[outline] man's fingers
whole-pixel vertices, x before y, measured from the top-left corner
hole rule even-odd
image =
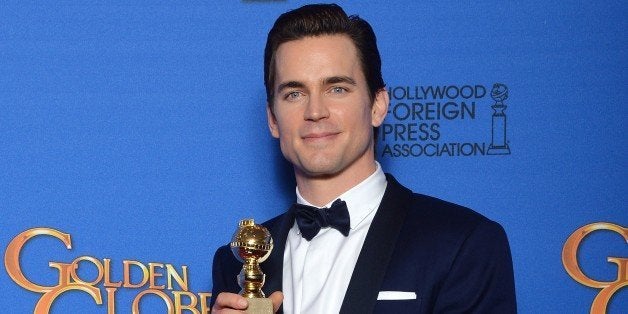
[[[222,292],[217,296],[216,301],[212,309],[212,313],[223,313],[223,311],[231,309],[236,310],[245,310],[248,306],[247,299],[237,294]]]
[[[277,292],[273,292],[269,297],[269,299],[271,299],[273,306],[273,312],[277,312],[283,300],[283,293],[280,291],[275,291]]]

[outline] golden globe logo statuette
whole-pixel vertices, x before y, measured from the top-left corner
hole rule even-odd
[[[246,219],[239,222],[239,226],[232,238],[230,245],[232,251],[236,258],[243,263],[243,267],[238,277],[238,283],[242,289],[239,294],[249,299],[248,301],[249,305],[246,312],[250,314],[273,314],[273,309],[271,300],[266,298],[261,289],[265,281],[265,276],[260,269],[259,264],[267,259],[271,252],[273,247],[273,241],[269,232],[265,227],[255,224],[254,219]]]
[[[573,279],[581,284],[592,288],[601,289],[591,304],[590,314],[606,313],[608,303],[612,296],[622,288],[628,286],[628,258],[612,257],[608,257],[607,261],[617,265],[618,272],[616,280],[610,282],[594,280],[584,274],[579,265],[577,257],[579,247],[584,238],[592,232],[600,230],[606,230],[615,232],[621,235],[628,243],[628,229],[615,224],[603,222],[599,222],[586,225],[578,229],[570,235],[564,245],[562,253],[562,261],[566,271]]]

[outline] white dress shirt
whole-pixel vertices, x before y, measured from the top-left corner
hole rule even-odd
[[[351,228],[348,236],[344,237],[338,230],[331,228],[322,228],[318,234],[310,241],[303,239],[295,222],[288,234],[284,255],[283,278],[283,310],[285,314],[309,313],[338,313],[342,304],[350,279],[370,225],[383,197],[387,183],[385,176],[378,162],[377,169],[371,176],[341,195],[337,197],[346,202],[349,211]],[[301,197],[297,187],[296,191],[298,203],[313,206]],[[329,207],[335,199],[325,206]]]

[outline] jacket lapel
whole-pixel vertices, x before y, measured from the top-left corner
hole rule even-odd
[[[391,175],[387,174],[387,187],[381,203],[373,220],[360,253],[339,313],[372,313],[377,299],[378,294],[394,249],[407,212],[412,192],[399,184]]]
[[[282,291],[283,269],[283,259],[287,235],[294,222],[294,217],[292,211],[288,210],[286,213],[264,224],[269,230],[273,238],[274,246],[271,254],[268,259],[260,264],[261,267],[266,276],[266,281],[263,289],[267,296],[271,293],[277,291]]]

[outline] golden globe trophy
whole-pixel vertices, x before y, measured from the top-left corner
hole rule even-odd
[[[254,314],[273,314],[273,308],[271,300],[266,298],[261,289],[265,281],[265,276],[260,269],[259,264],[267,259],[271,252],[273,247],[273,241],[269,232],[265,227],[255,224],[254,219],[244,219],[239,222],[239,226],[232,238],[230,245],[232,251],[236,258],[243,263],[243,267],[238,276],[238,283],[242,290],[238,293],[248,299],[248,307],[245,313]]]

